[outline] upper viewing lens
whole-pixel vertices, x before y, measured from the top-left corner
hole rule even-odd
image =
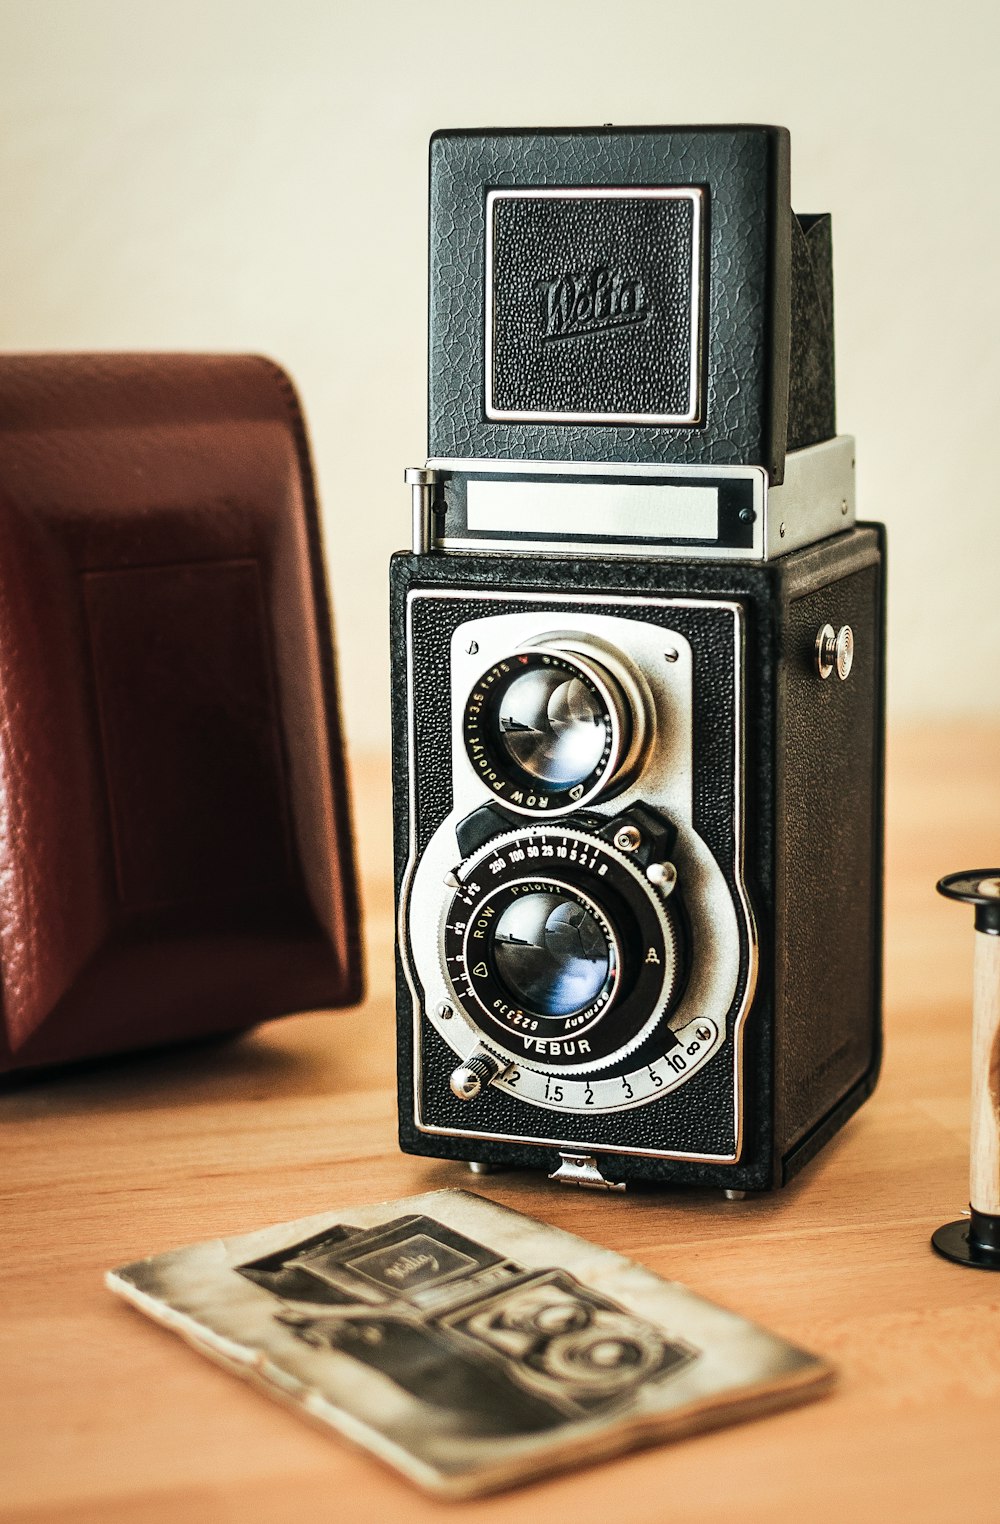
[[[609,719],[598,697],[581,680],[562,671],[544,668],[527,671],[515,678],[499,701],[498,722],[503,745],[510,758],[525,772],[556,788],[568,788],[588,778],[600,764],[606,752]]]
[[[560,812],[582,806],[625,781],[646,739],[642,697],[618,667],[613,652],[606,653],[611,670],[605,670],[602,651],[595,657],[586,646],[561,649],[556,635],[553,645],[521,647],[484,670],[466,699],[462,719],[462,736],[469,761],[483,783],[511,808],[522,813]]]

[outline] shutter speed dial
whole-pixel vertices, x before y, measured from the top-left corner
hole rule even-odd
[[[661,1054],[675,1044],[665,1020],[680,996],[687,960],[675,870],[667,858],[674,830],[661,816],[640,807],[614,819],[582,817],[493,836],[457,870],[458,886],[445,909],[442,928],[444,964],[458,1003],[490,1047],[512,1063],[550,1071],[584,1073],[615,1069],[655,1042]],[[627,825],[639,841],[624,850],[613,843]]]

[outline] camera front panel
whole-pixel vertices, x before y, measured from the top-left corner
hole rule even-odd
[[[757,974],[754,922],[742,875],[744,608],[736,601],[430,588],[410,590],[406,613],[408,749],[407,858],[400,895],[399,942],[410,1006],[414,1124],[421,1133],[732,1164],[741,1156],[744,1113],[743,1030]],[[473,1094],[464,1094],[462,1076],[471,1070]]]

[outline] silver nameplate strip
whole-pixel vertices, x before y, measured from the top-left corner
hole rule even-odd
[[[837,437],[786,455],[784,483],[772,486],[761,466],[687,466],[648,463],[574,462],[432,458],[425,467],[438,492],[429,548],[440,551],[557,556],[623,556],[767,562],[855,525],[855,446],[852,436]],[[457,489],[458,512],[452,520],[451,493]]]
[[[717,487],[665,485],[658,483],[619,483],[593,490],[575,483],[469,481],[467,487],[467,529],[476,532],[496,530],[501,525],[506,532],[559,537],[567,535],[626,538],[715,541],[719,533],[719,495]]]

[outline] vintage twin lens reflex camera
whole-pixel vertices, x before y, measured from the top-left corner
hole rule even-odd
[[[400,1140],[404,1150],[489,1166],[540,1166],[558,1180],[614,1189],[631,1179],[717,1187],[734,1192],[780,1186],[837,1131],[873,1089],[880,1061],[884,611],[884,531],[855,521],[854,440],[835,433],[831,221],[790,211],[788,133],[775,127],[460,131],[438,133],[431,143],[429,461],[412,472],[413,549],[392,562]]]

